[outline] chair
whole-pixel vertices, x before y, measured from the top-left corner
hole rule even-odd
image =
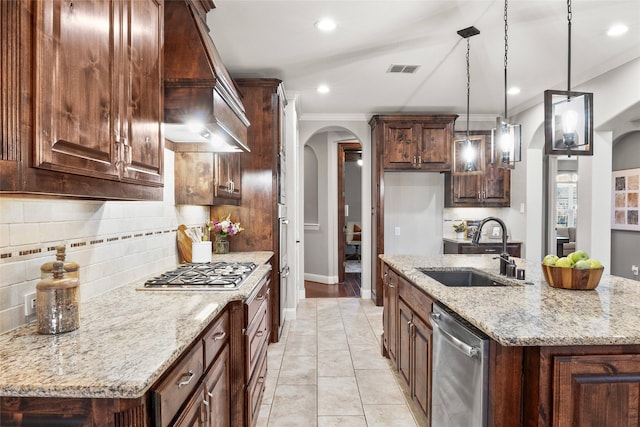
[[[354,247],[354,254],[347,255],[347,259],[351,259],[351,258],[359,260],[360,258],[359,248],[361,244],[361,227],[359,223],[353,222],[348,222],[347,225],[345,235],[346,245]]]
[[[556,229],[557,236],[562,237],[568,238],[568,242],[562,244],[562,256],[566,256],[576,250],[576,227],[561,227]]]

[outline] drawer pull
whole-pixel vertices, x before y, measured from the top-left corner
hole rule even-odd
[[[178,388],[182,388],[184,386],[188,385],[191,381],[195,375],[193,372],[193,371],[190,370],[190,371],[182,376],[181,379],[185,379],[184,380],[177,382]]]
[[[202,400],[202,404],[204,407],[204,422],[207,423],[209,422],[209,413],[210,415],[209,402],[206,400]]]
[[[265,332],[264,330],[259,330],[261,331],[257,331],[256,334],[257,337],[261,337],[263,336]]]
[[[265,299],[265,295],[258,295],[256,298],[256,300],[263,300]]]
[[[225,331],[222,331],[215,333],[212,338],[215,341],[224,339],[226,337],[226,333]]]
[[[265,376],[259,376],[257,382],[261,384],[264,383],[265,379]]]
[[[488,248],[484,249],[484,252],[489,252],[493,253],[497,252],[497,249],[493,249]]]

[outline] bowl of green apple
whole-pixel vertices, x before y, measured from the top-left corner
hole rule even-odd
[[[579,290],[588,290],[595,289],[599,284],[604,268],[601,263],[597,260],[590,258],[586,252],[582,250],[577,250],[562,258],[552,254],[544,256],[542,263],[542,269],[545,280],[549,286],[556,288]]]

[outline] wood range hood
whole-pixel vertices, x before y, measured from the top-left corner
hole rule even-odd
[[[216,7],[211,0],[171,0],[165,2],[164,39],[164,122],[165,138],[172,143],[167,145],[177,151],[250,151],[247,141],[247,129],[250,124],[246,116],[244,107],[234,83],[225,67],[209,34],[209,29],[206,22],[206,13]],[[194,121],[200,125],[194,126]]]

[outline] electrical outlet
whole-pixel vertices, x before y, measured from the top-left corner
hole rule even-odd
[[[395,236],[400,236],[400,227],[395,227]]]
[[[638,276],[639,274],[639,267],[635,265],[632,265],[632,271],[633,275]]]
[[[29,293],[24,295],[24,310],[25,316],[30,316],[36,313],[36,292],[31,292]]]

